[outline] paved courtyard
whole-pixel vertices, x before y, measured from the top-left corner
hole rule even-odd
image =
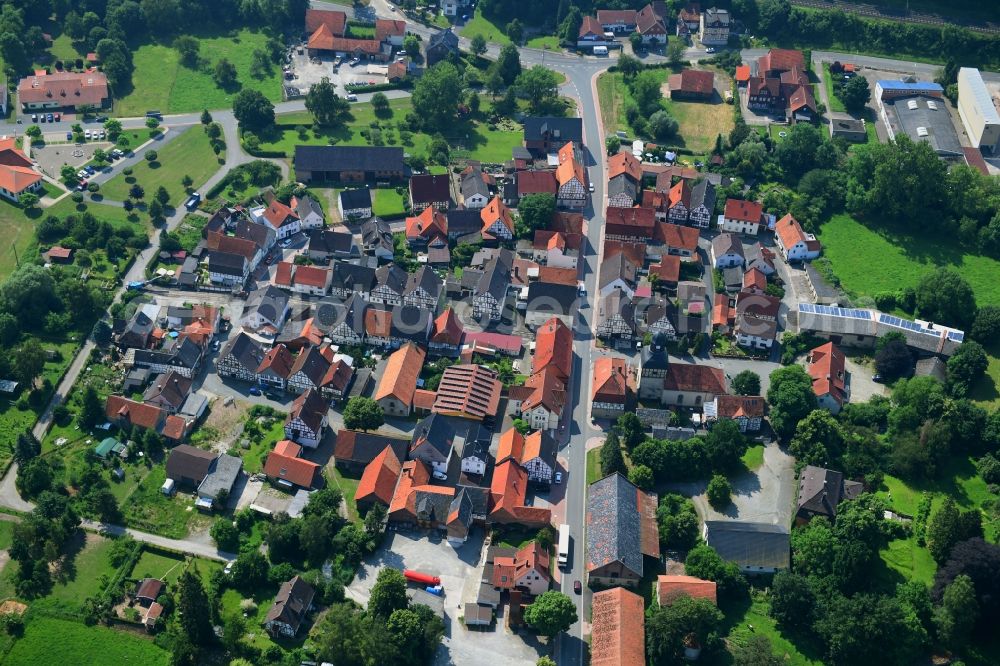
[[[47,145],[43,147],[32,147],[31,152],[32,158],[37,161],[40,168],[44,173],[54,178],[59,178],[61,166],[68,164],[75,167],[83,165],[92,159],[94,151],[98,148],[106,150],[113,148],[113,143],[106,142],[90,142],[81,144],[69,143]]]
[[[440,577],[444,588],[445,636],[434,660],[434,665],[496,664],[529,666],[535,664],[540,655],[545,653],[545,646],[536,646],[534,636],[526,635],[527,642],[504,628],[502,616],[493,629],[469,631],[460,619],[465,601],[474,599],[481,575],[481,562],[483,550],[483,532],[477,529],[466,543],[457,548],[448,544],[446,539],[438,533],[429,534],[422,531],[389,531],[382,547],[363,562],[355,579],[346,589],[346,596],[361,604],[366,604],[379,569],[386,567],[417,570]]]

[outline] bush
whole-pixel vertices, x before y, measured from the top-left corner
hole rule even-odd
[[[712,507],[720,511],[726,507],[731,503],[731,497],[732,489],[730,484],[724,476],[717,474],[711,478],[706,490],[707,498]]]

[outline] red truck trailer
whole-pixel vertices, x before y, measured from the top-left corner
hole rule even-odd
[[[408,569],[403,571],[404,577],[410,582],[427,586],[433,586],[440,585],[441,581],[439,577]]]

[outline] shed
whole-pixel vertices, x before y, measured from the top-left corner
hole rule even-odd
[[[489,626],[493,620],[493,609],[489,606],[480,605],[470,602],[466,602],[464,612],[464,618],[466,626]]]
[[[120,455],[125,449],[125,445],[112,437],[108,437],[99,443],[95,448],[95,454],[102,459],[107,459],[110,454]]]

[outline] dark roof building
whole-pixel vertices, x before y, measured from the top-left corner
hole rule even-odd
[[[824,516],[833,521],[836,517],[838,504],[844,500],[855,499],[863,490],[863,484],[845,479],[841,472],[808,465],[800,473],[799,482],[796,521],[803,523],[818,515]]]
[[[377,180],[399,180],[403,178],[407,170],[403,160],[405,151],[400,147],[370,146],[296,146],[294,158],[295,175],[298,180],[305,183],[313,181],[354,181]]]
[[[334,449],[334,457],[337,465],[346,469],[360,471],[367,465],[388,446],[399,460],[406,460],[409,444],[408,440],[389,437],[384,435],[348,430],[344,429],[338,432]]]
[[[282,584],[272,606],[268,611],[264,623],[265,628],[274,635],[281,635],[294,638],[312,605],[315,590],[298,575]]]
[[[620,474],[613,474],[591,484],[588,491],[587,522],[587,570],[589,581],[604,585],[617,585],[634,586],[642,579],[644,571],[644,556],[658,557],[660,552],[655,514],[658,496],[639,489]]]
[[[215,453],[189,445],[181,444],[170,451],[166,464],[166,477],[173,480],[177,483],[195,486],[199,485],[209,472],[212,464],[216,457]]]
[[[709,546],[716,550],[722,559],[736,563],[744,573],[771,573],[788,569],[790,561],[790,534],[787,528],[779,525],[731,520],[709,520],[704,523],[704,537]]]

